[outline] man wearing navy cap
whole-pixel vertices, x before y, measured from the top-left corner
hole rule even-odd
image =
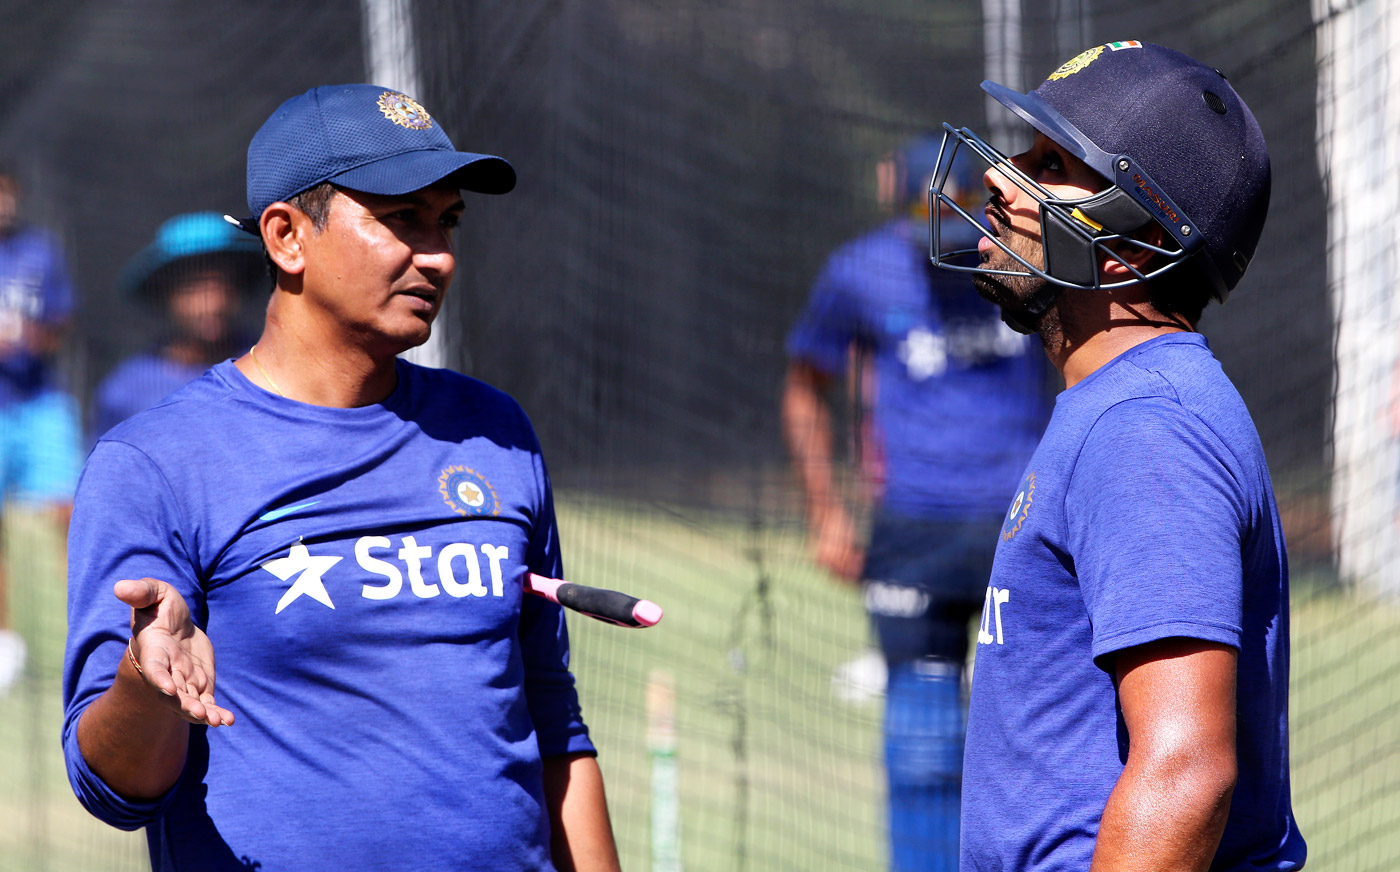
[[[1038,336],[1067,385],[1004,519],[979,629],[964,768],[962,870],[1290,870],[1302,868],[1307,851],[1292,814],[1288,767],[1288,573],[1283,536],[1263,450],[1247,409],[1195,327],[1209,299],[1223,301],[1250,264],[1267,212],[1270,178],[1268,153],[1256,119],[1221,73],[1167,48],[1130,40],[1092,48],[1061,66],[1028,95],[986,81],[982,87],[1034,128],[1031,148],[1009,159],[968,130],[945,126],[945,150],[969,150],[988,164],[986,219],[971,265],[934,233],[934,259],[940,266],[972,273],[979,292],[999,305],[1008,324]],[[954,212],[979,225],[934,182],[934,215]]]
[[[276,276],[263,332],[255,346],[106,433],[94,448],[79,486],[72,531],[63,739],[70,780],[85,807],[114,826],[146,829],[154,869],[546,869],[615,870],[617,863],[601,778],[568,665],[568,637],[560,608],[523,593],[523,573],[562,574],[550,483],[531,424],[511,398],[471,378],[408,364],[396,355],[425,341],[454,273],[453,230],[466,208],[459,190],[504,194],[514,186],[514,170],[501,158],[457,151],[425,108],[405,95],[369,84],[320,87],[285,102],[255,135],[248,152],[249,217],[237,223],[260,236]]]

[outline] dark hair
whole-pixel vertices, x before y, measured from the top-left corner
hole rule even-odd
[[[314,230],[318,233],[324,230],[328,222],[331,202],[337,189],[332,182],[323,182],[289,198],[285,201],[300,210],[310,218]],[[264,256],[269,276],[275,289],[279,273],[277,266],[268,255],[264,243]]]
[[[324,182],[290,198],[287,202],[296,207],[308,216],[317,232],[324,230],[328,221],[331,201],[337,188],[333,183]]]

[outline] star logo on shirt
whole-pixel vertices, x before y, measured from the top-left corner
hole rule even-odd
[[[473,507],[478,507],[482,505],[485,499],[483,491],[475,485],[469,482],[463,482],[458,488],[458,495],[464,502]]]
[[[284,581],[297,577],[278,602],[275,613],[279,613],[291,603],[303,595],[310,597],[330,608],[335,608],[322,579],[323,574],[342,559],[341,557],[321,556],[312,556],[303,542],[299,541],[291,546],[288,557],[273,559],[260,566]]]
[[[943,336],[935,334],[926,327],[920,325],[910,330],[904,339],[899,342],[897,349],[898,359],[906,365],[910,379],[921,382],[931,377],[943,375],[947,367],[947,343]]]

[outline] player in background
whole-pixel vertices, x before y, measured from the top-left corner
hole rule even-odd
[[[22,221],[19,214],[21,189],[16,171],[0,164],[0,520],[8,503],[49,515],[60,530],[66,528],[81,459],[78,415],[75,401],[67,391],[55,362],[74,309],[74,293],[61,250],[48,234]],[[22,673],[27,648],[21,636],[11,628],[5,554],[0,548],[0,695],[6,691]]]
[[[121,291],[161,318],[161,331],[152,348],[122,361],[98,386],[94,394],[91,421],[93,435],[98,438],[116,424],[149,407],[196,378],[214,364],[236,354],[246,346],[236,331],[238,310],[250,293],[265,293],[267,280],[261,246],[254,238],[229,224],[218,212],[196,212],[174,216],[159,226],[154,239],[128,263],[117,285]]]
[[[986,160],[987,203],[974,282],[1021,330],[1036,333],[1067,385],[1005,518],[978,636],[964,771],[962,870],[1211,870],[1221,872],[1300,869],[1307,853],[1291,810],[1287,732],[1289,641],[1287,562],[1280,521],[1262,448],[1250,415],[1196,326],[1209,299],[1223,301],[1245,272],[1264,226],[1270,191],[1270,162],[1260,126],[1223,74],[1171,49],[1131,40],[1095,47],[1066,62],[1028,95],[985,81],[982,87],[1035,129],[1031,148],[1009,159],[965,129],[948,128],[947,146]],[[936,212],[958,212],[956,202],[942,189]],[[955,271],[949,248],[941,238],[934,256]],[[981,215],[963,213],[974,230]]]
[[[432,115],[409,96],[370,84],[319,87],[282,103],[254,136],[248,152],[248,229],[259,234],[277,273],[262,333],[255,346],[111,430],[94,446],[78,489],[70,543],[69,640],[65,663],[63,744],[71,783],[88,810],[116,827],[146,829],[154,869],[441,870],[616,870],[618,866],[599,770],[568,666],[568,635],[560,607],[522,592],[525,571],[561,577],[561,559],[550,484],[532,427],[514,400],[473,378],[407,363],[396,355],[425,341],[455,272],[454,229],[468,209],[459,190],[503,195],[515,185],[515,171],[501,158],[457,151]]]
[[[790,360],[782,401],[783,428],[805,499],[813,559],[843,581],[860,582],[887,672],[884,727],[891,868],[903,872],[956,869],[963,723],[963,665],[969,649],[969,624],[980,608],[1000,517],[1047,416],[1043,358],[1028,340],[1002,325],[995,307],[976,298],[966,278],[934,269],[928,258],[927,194],[941,140],[924,136],[907,144],[879,168],[882,201],[894,207],[894,219],[837,249],[825,264],[787,341]],[[845,376],[856,399],[858,476],[875,501],[868,550],[834,475],[832,387]],[[949,181],[976,196],[981,188],[969,162],[954,165]],[[944,232],[961,234],[971,244],[973,232],[950,225]],[[847,681],[868,682],[869,678],[846,674]],[[861,668],[859,659],[842,671]]]

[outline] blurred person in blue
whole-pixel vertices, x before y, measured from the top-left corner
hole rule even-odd
[[[90,426],[94,437],[100,437],[118,423],[151,406],[204,373],[211,366],[233,355],[246,344],[238,331],[238,313],[250,293],[266,292],[268,280],[261,248],[257,240],[225,221],[218,212],[195,212],[173,216],[159,227],[153,240],[128,262],[118,282],[119,290],[162,318],[161,332],[152,347],[121,362],[95,389]]]
[[[0,519],[6,506],[20,506],[49,515],[60,529],[66,529],[81,459],[78,415],[75,400],[67,391],[56,361],[75,305],[74,292],[61,249],[49,234],[24,222],[20,217],[21,187],[17,171],[9,165],[0,165]],[[22,674],[27,645],[10,624],[5,554],[0,550],[0,695]]]
[[[1004,508],[1049,416],[1044,358],[1034,346],[1002,323],[997,308],[977,298],[968,279],[935,269],[929,258],[928,189],[938,167],[940,139],[924,136],[908,143],[879,167],[880,198],[895,209],[894,219],[839,248],[826,262],[786,343],[790,359],[782,401],[783,429],[806,501],[810,549],[816,562],[842,580],[860,584],[882,657],[859,658],[838,671],[838,689],[885,685],[884,733],[891,868],[900,872],[957,869],[964,712],[963,675],[972,618],[980,612]],[[853,397],[859,489],[872,503],[868,548],[862,546],[855,512],[839,488],[834,451],[832,387],[844,377]],[[968,161],[950,166],[947,184],[977,198],[981,189]],[[953,222],[944,233],[976,237]]]

